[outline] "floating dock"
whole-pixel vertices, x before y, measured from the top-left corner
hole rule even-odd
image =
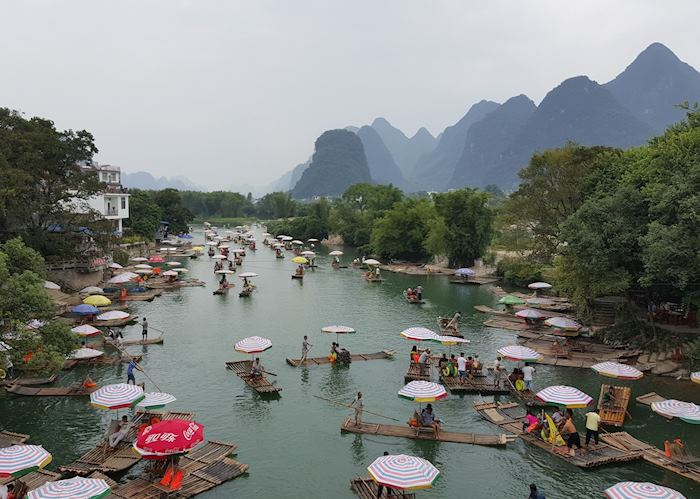
[[[341,432],[399,437],[420,440],[425,440],[466,444],[489,446],[501,446],[505,445],[509,442],[513,441],[514,437],[505,434],[495,435],[485,435],[481,434],[452,432],[444,430],[440,432],[440,438],[436,438],[434,432],[412,427],[407,424],[403,426],[397,425],[389,425],[373,423],[363,423],[359,426],[355,426],[353,418],[348,418],[341,424]]]
[[[179,463],[179,469],[185,473],[181,486],[176,492],[160,484],[160,475],[155,478],[146,471],[143,475],[113,487],[110,497],[126,499],[159,499],[166,497],[189,498],[205,492],[247,473],[249,466],[228,457],[236,448],[235,444],[215,441],[210,441],[182,457]]]
[[[252,366],[252,360],[245,360],[243,361],[234,361],[226,363],[227,368],[231,370],[239,377],[250,387],[260,394],[271,395],[278,394],[282,389],[275,386],[264,376],[256,377],[252,377],[250,373]]]
[[[395,352],[392,350],[384,350],[379,352],[364,354],[351,354],[351,359],[353,362],[362,361],[388,359],[393,358]],[[301,359],[293,359],[287,358],[286,361],[292,367],[316,365],[325,365],[331,363],[327,356],[325,357],[314,357],[305,359],[303,363],[301,363]]]
[[[378,484],[368,477],[357,477],[351,480],[350,489],[361,499],[377,499]],[[413,493],[407,492],[394,497],[405,499],[415,499],[416,495]],[[391,497],[386,495],[387,489],[385,488],[382,494],[385,497]]]
[[[568,454],[566,445],[557,447],[543,440],[539,435],[530,434],[522,432],[522,420],[525,415],[525,408],[515,403],[500,404],[494,403],[483,403],[474,405],[476,411],[485,419],[503,430],[516,435],[528,443],[581,468],[590,468],[609,464],[634,460],[641,457],[640,453],[636,451],[618,449],[603,442],[597,445],[592,442],[582,455],[577,449],[575,458]]]
[[[167,412],[149,411],[147,412],[137,412],[131,421],[132,425],[126,436],[112,449],[107,443],[107,437],[101,440],[99,444],[72,463],[60,466],[59,472],[85,476],[96,471],[107,474],[120,472],[126,470],[137,463],[142,457],[133,451],[132,445],[137,438],[139,426],[148,423],[153,416],[162,420],[179,419],[190,420],[194,419],[194,413],[188,412]],[[119,421],[113,420],[111,429],[115,429]]]

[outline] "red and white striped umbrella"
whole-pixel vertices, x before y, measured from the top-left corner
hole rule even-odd
[[[672,399],[662,401],[660,402],[653,402],[651,406],[653,411],[668,417],[677,417],[686,422],[693,424],[700,424],[700,406],[695,404]]]
[[[399,397],[415,401],[420,403],[427,402],[432,402],[443,399],[448,395],[443,385],[437,383],[426,381],[411,381],[398,391]]]
[[[44,467],[50,463],[52,459],[51,454],[42,447],[34,445],[14,445],[8,447],[0,448],[0,478],[12,477],[18,477]]]
[[[435,341],[439,335],[433,331],[429,329],[422,327],[412,327],[407,329],[406,329],[399,334],[404,337],[411,340],[418,341]]]
[[[571,386],[560,385],[556,385],[545,388],[536,394],[536,398],[545,402],[569,408],[583,408],[589,405],[593,399],[583,392]]]
[[[672,489],[647,482],[629,482],[620,482],[610,487],[604,491],[605,496],[611,499],[687,499],[682,494]]]
[[[136,385],[120,383],[103,386],[90,394],[90,398],[91,404],[95,407],[105,409],[118,409],[130,407],[137,403],[144,398],[144,393],[142,388]]]
[[[193,448],[204,440],[204,427],[199,423],[194,421],[179,419],[167,420],[148,426],[138,435],[137,440],[133,447],[138,452],[143,455],[150,456],[167,456],[187,452]]]
[[[99,499],[108,496],[111,490],[109,485],[103,479],[95,479],[77,477],[69,479],[48,482],[27,494],[27,499]]]
[[[368,468],[368,471],[371,477],[375,482],[388,488],[404,490],[414,490],[431,488],[440,475],[440,471],[428,461],[418,457],[406,455],[390,455],[378,457]]]
[[[516,316],[520,318],[531,319],[541,319],[546,317],[546,315],[539,311],[535,309],[526,308],[515,313]]]
[[[543,356],[536,351],[530,348],[518,345],[513,345],[499,348],[497,352],[504,357],[513,361],[536,361],[541,359]]]
[[[272,347],[272,341],[263,337],[256,336],[252,336],[243,339],[239,341],[235,344],[235,350],[240,352],[252,354],[262,352]]]
[[[629,365],[607,361],[590,366],[592,369],[601,375],[613,378],[633,380],[639,379],[643,377],[643,373],[639,370]]]
[[[101,333],[101,330],[94,327],[90,325],[85,324],[85,325],[76,326],[71,329],[72,332],[80,335],[81,336],[91,336],[96,335]]]

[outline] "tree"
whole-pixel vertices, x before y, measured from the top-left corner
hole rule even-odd
[[[137,190],[132,191],[129,202],[129,217],[125,222],[126,226],[130,227],[135,233],[147,238],[152,239],[163,217],[161,208],[155,202],[151,193],[144,191]]]
[[[443,220],[444,224],[436,224],[433,236],[429,238],[430,245],[434,250],[438,249],[437,237],[444,240],[443,254],[448,258],[450,266],[471,266],[477,258],[481,257],[490,243],[493,233],[494,212],[488,206],[490,195],[474,189],[464,188],[463,189],[434,195],[434,202],[437,213]]]
[[[57,131],[52,121],[35,117],[27,120],[19,112],[0,107],[0,177],[2,181],[0,189],[0,238],[6,239],[21,234],[27,243],[45,255],[51,256],[62,250],[67,254],[73,254],[84,237],[76,228],[81,227],[96,228],[97,215],[87,208],[86,200],[101,190],[101,184],[94,173],[83,171],[79,165],[90,165],[93,155],[97,152],[92,135],[85,131]],[[59,227],[62,244],[54,244]],[[65,244],[66,240],[71,240],[71,244]]]
[[[427,258],[429,254],[424,244],[436,215],[435,209],[428,199],[408,199],[398,203],[381,217],[375,220],[371,235],[371,249],[383,258],[418,260]]]
[[[568,142],[563,148],[549,150],[533,155],[528,166],[519,172],[521,182],[518,190],[514,192],[503,208],[505,226],[513,226],[523,228],[532,235],[532,249],[537,257],[550,259],[558,252],[560,225],[579,208],[595,187],[596,170],[601,169],[613,159],[620,156],[621,151],[605,147],[586,147]]]
[[[156,191],[153,195],[153,200],[160,208],[162,213],[163,219],[169,223],[170,232],[176,234],[189,231],[188,223],[192,221],[194,217],[187,208],[183,206],[179,191],[172,188],[168,188],[160,191]]]
[[[290,193],[284,192],[274,192],[266,195],[257,201],[256,206],[257,215],[261,218],[266,219],[288,218],[295,215],[298,208],[298,203],[292,197]]]

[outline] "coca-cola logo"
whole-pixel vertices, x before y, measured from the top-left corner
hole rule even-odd
[[[199,427],[200,426],[193,422],[192,421],[184,431],[183,433],[183,437],[187,440],[191,440],[194,435],[199,428]]]

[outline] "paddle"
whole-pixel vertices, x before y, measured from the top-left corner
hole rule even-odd
[[[351,405],[335,401],[331,399],[325,398],[317,395],[313,395],[314,397],[328,402],[338,406],[353,409]],[[400,420],[392,417],[386,416],[382,414],[368,411],[363,409],[363,412],[380,417],[395,421],[400,422]]]

